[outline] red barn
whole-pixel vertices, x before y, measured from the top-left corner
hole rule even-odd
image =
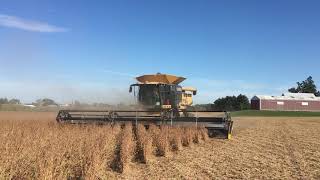
[[[255,110],[263,110],[284,111],[320,111],[320,97],[316,97],[314,94],[310,93],[285,93],[284,95],[280,96],[274,96],[258,95],[254,96],[251,100],[251,108]]]

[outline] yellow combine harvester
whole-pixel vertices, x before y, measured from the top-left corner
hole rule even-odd
[[[177,125],[182,126],[189,125],[204,126],[207,128],[210,135],[222,134],[222,135],[230,139],[233,122],[228,112],[208,111],[194,111],[189,110],[193,103],[193,96],[197,94],[197,89],[190,87],[183,87],[178,85],[187,78],[171,75],[158,73],[153,75],[144,75],[136,78],[137,82],[134,84],[130,85],[129,92],[133,94],[137,102],[135,110],[123,110],[101,111],[69,110],[60,110],[56,118],[58,122],[85,123],[91,122],[106,123],[122,123],[130,121],[147,125],[151,123]]]
[[[154,75],[144,75],[136,78],[138,83],[131,85],[129,92],[134,92],[134,96],[138,99],[138,104],[149,110],[158,110],[164,114],[162,115],[169,115],[174,117],[178,117],[182,115],[187,116],[189,115],[185,110],[193,104],[192,95],[196,95],[197,89],[190,87],[182,87],[178,84],[185,80],[185,78],[171,75],[163,74],[156,74]]]

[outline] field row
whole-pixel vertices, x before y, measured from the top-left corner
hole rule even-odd
[[[143,125],[133,126],[130,124],[110,126],[110,125],[105,126],[87,125],[83,126],[75,125],[59,125],[52,121],[40,120],[2,120],[0,127],[0,153],[2,154],[0,158],[0,177],[6,179],[19,179],[23,178],[32,179],[57,179],[76,178],[83,177],[91,179],[114,177],[119,173],[125,173],[130,171],[130,164],[135,163],[142,163],[147,164],[158,156],[164,156],[173,155],[184,148],[196,144],[200,144],[208,139],[206,128],[158,126],[150,125],[147,130]]]

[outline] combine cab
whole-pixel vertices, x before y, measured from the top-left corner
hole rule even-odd
[[[192,96],[197,94],[197,89],[190,87],[183,87],[179,85],[186,78],[163,74],[156,74],[154,75],[146,75],[135,78],[139,81],[135,84],[130,85],[130,88],[129,92],[133,94],[136,100],[136,110],[129,110],[95,111],[71,110],[60,110],[57,116],[56,120],[61,123],[63,122],[76,123],[87,123],[91,122],[100,123],[122,123],[126,122],[141,123],[147,125],[151,123],[158,124],[168,124],[174,126],[187,126],[192,125],[199,126],[203,126],[207,128],[210,136],[214,136],[218,135],[230,139],[231,135],[233,122],[228,112],[206,111],[191,111],[192,100]]]

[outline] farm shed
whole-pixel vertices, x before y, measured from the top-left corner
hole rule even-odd
[[[265,110],[284,111],[320,111],[320,97],[316,97],[314,94],[310,93],[286,93],[281,96],[255,95],[251,100],[251,108],[255,110]]]

